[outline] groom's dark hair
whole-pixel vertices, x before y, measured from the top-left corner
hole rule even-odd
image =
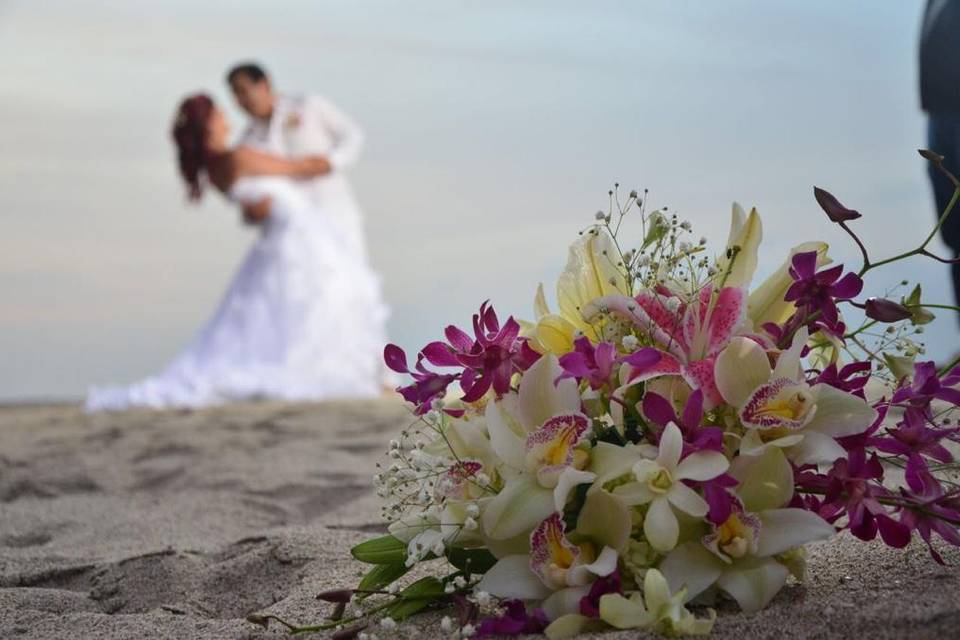
[[[232,84],[235,79],[239,76],[244,76],[253,82],[260,82],[268,79],[267,73],[260,65],[250,62],[236,65],[230,69],[227,75],[227,80],[228,84]]]

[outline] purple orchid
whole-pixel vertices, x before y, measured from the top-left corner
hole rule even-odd
[[[865,399],[864,388],[870,379],[870,373],[873,367],[869,361],[851,363],[840,368],[834,363],[829,364],[821,373],[812,380],[809,384],[825,384]]]
[[[942,539],[954,546],[960,546],[960,531],[956,528],[960,521],[960,510],[956,493],[945,494],[941,485],[926,468],[922,461],[912,459],[906,470],[906,478],[909,489],[901,489],[901,494],[911,501],[916,503],[916,507],[904,506],[899,523],[910,531],[916,530],[927,544],[932,557],[940,564],[945,564],[943,558],[932,546],[932,533],[936,532]]]
[[[924,456],[945,463],[953,462],[953,455],[941,444],[941,440],[955,434],[960,428],[941,429],[929,428],[921,421],[908,418],[898,424],[896,429],[888,430],[884,436],[871,439],[871,443],[877,450],[887,453],[903,456],[907,458],[914,456]]]
[[[429,371],[423,364],[424,355],[419,353],[414,371],[409,369],[405,352],[395,344],[387,344],[384,350],[384,360],[388,368],[398,373],[408,374],[415,380],[413,384],[403,387],[398,387],[397,390],[405,400],[413,404],[417,415],[423,415],[431,409],[434,400],[444,397],[447,387],[459,376],[452,374],[442,374]],[[460,415],[462,411],[446,410],[452,415]]]
[[[789,273],[794,280],[784,297],[786,301],[795,303],[801,318],[805,318],[811,314],[819,312],[821,316],[813,322],[816,328],[823,328],[836,335],[842,335],[844,331],[843,325],[840,321],[836,301],[852,299],[860,293],[863,287],[863,281],[854,273],[843,274],[843,264],[817,272],[817,252],[811,251],[797,254],[793,256]]]
[[[475,637],[480,638],[499,636],[539,634],[549,625],[549,620],[543,610],[538,608],[529,613],[521,600],[505,600],[500,605],[503,610],[502,616],[486,618],[479,623]]]
[[[882,484],[883,468],[875,453],[868,458],[866,450],[861,448],[850,451],[847,459],[841,458],[836,461],[823,482],[824,478],[818,474],[801,473],[797,475],[798,485],[810,487],[825,485],[825,495],[818,514],[832,524],[845,514],[849,520],[846,526],[854,536],[866,541],[873,540],[878,532],[885,543],[891,547],[902,548],[910,542],[910,529],[892,518],[880,499],[891,494]]]
[[[718,427],[700,427],[704,414],[703,392],[699,389],[690,394],[686,402],[682,416],[678,417],[672,404],[665,398],[653,392],[647,392],[644,396],[641,407],[644,415],[648,421],[660,427],[660,431],[672,422],[678,426],[684,438],[683,456],[698,450],[708,450],[723,451],[722,440],[723,431]]]
[[[530,347],[526,338],[519,337],[520,325],[511,315],[501,328],[495,309],[485,301],[473,318],[474,337],[451,324],[444,332],[448,342],[436,341],[429,344],[421,351],[423,355],[432,365],[444,367],[462,367],[463,371],[459,378],[464,402],[474,402],[482,398],[491,387],[498,397],[509,391],[511,378],[514,373],[524,371],[541,356]]]
[[[956,367],[943,376],[939,378],[934,362],[915,363],[913,378],[909,383],[905,382],[896,390],[891,400],[891,404],[902,406],[905,412],[903,417],[909,422],[923,422],[932,421],[932,411],[930,405],[935,400],[940,400],[960,407],[960,370],[960,366]]]
[[[601,342],[595,346],[587,337],[580,337],[574,343],[574,351],[561,356],[558,361],[565,372],[557,379],[573,378],[579,380],[587,380],[591,388],[595,390],[600,389],[609,383],[615,371],[617,365],[625,362],[635,367],[645,368],[656,364],[661,357],[659,351],[649,346],[623,357],[619,357],[615,345],[608,342]]]

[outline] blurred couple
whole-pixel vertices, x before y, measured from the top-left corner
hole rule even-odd
[[[259,236],[247,254],[214,315],[184,352],[159,374],[129,386],[92,389],[86,402],[87,410],[118,410],[133,407],[200,407],[238,400],[266,398],[293,400],[378,396],[392,381],[381,364],[387,313],[377,276],[368,262],[360,212],[343,171],[358,159],[364,136],[354,121],[321,96],[290,97],[276,93],[266,72],[256,64],[241,64],[230,70],[226,79],[239,105],[251,118],[238,146],[230,146],[230,127],[225,113],[205,94],[191,95],[180,104],[172,129],[181,173],[192,200],[199,201],[207,187],[213,187],[238,206],[246,222],[259,228]]]

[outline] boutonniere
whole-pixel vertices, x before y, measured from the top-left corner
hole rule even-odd
[[[296,113],[290,113],[286,118],[284,122],[284,128],[288,130],[297,128],[301,125],[302,121],[300,115]]]

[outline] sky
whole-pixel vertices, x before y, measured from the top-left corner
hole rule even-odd
[[[254,236],[228,204],[214,194],[197,207],[186,203],[168,134],[174,106],[185,93],[206,89],[229,109],[236,131],[243,124],[222,80],[226,68],[240,60],[261,60],[282,92],[321,92],[363,123],[369,142],[351,178],[364,210],[371,253],[392,310],[390,338],[412,351],[437,336],[448,323],[468,325],[471,313],[488,297],[502,314],[529,318],[538,281],[552,291],[569,243],[606,203],[608,188],[649,188],[652,206],[667,205],[716,244],[724,243],[732,201],[759,208],[765,228],[758,278],[778,266],[789,247],[809,239],[826,239],[836,260],[858,265],[855,247],[817,210],[811,186],[822,186],[865,215],[857,227],[878,257],[915,247],[932,228],[934,213],[924,164],[914,150],[925,145],[925,121],[916,96],[916,47],[922,0],[663,2],[284,1],[0,1],[0,401],[81,397],[90,385],[132,381],[159,369],[187,343],[211,313]],[[950,302],[943,266],[920,259],[877,273],[876,294],[902,279],[923,280],[929,302]],[[932,355],[952,353],[960,343],[953,318],[940,318],[924,335]]]

